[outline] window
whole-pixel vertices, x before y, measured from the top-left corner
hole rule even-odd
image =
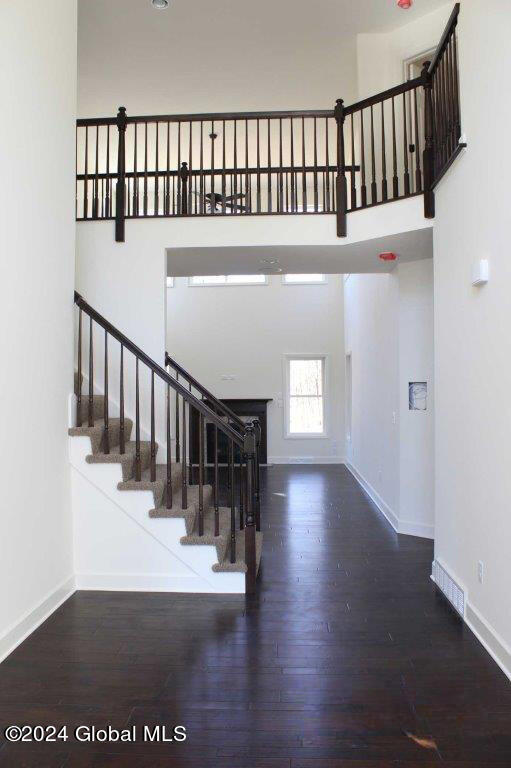
[[[307,284],[326,283],[326,275],[322,274],[283,274],[283,280],[284,284],[292,285],[295,284]]]
[[[288,437],[316,437],[325,435],[325,409],[324,405],[325,387],[325,356],[291,356],[286,358],[286,433]]]
[[[167,288],[172,288],[174,285],[174,277],[172,276],[167,276]]]
[[[189,278],[189,286],[195,286],[240,285],[246,285],[267,284],[267,276],[264,274],[258,274],[254,275],[223,275],[201,276],[193,276]]]

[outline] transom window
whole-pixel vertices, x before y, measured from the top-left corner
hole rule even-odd
[[[284,284],[303,284],[326,283],[326,276],[323,274],[284,274],[283,279]]]
[[[303,436],[323,436],[325,432],[325,408],[324,404],[325,376],[325,358],[321,356],[288,356],[286,360],[286,382],[287,396],[286,401],[287,437]]]
[[[253,275],[221,275],[199,276],[193,276],[189,278],[189,285],[194,286],[244,285],[267,284],[267,276],[264,274],[257,274]]]

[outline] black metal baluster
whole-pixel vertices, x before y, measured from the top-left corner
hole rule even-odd
[[[136,431],[135,460],[135,481],[141,481],[141,457],[140,434],[140,408],[139,385],[139,360],[136,356]]]
[[[350,122],[351,126],[351,176],[350,174],[351,182],[351,204],[350,209],[355,210],[357,206],[357,197],[355,175],[355,153],[354,130],[354,116],[351,112],[351,118]]]
[[[238,183],[237,160],[237,122],[238,121],[234,120],[234,153],[233,157],[234,161],[234,187],[233,191],[234,197],[231,209],[231,213],[234,214],[238,213],[237,204]]]
[[[239,465],[239,527],[241,531],[243,528],[244,509],[243,494],[243,458],[241,449],[240,448]]]
[[[94,420],[93,381],[94,377],[93,364],[93,322],[90,316],[89,329],[89,387],[88,410],[88,427],[94,427]]]
[[[203,144],[203,121],[200,121],[200,153],[199,157],[200,161],[199,192],[200,196],[200,213],[203,214],[206,212],[206,201],[205,197],[204,174],[204,167]],[[213,201],[211,201],[212,209],[214,208]]]
[[[245,120],[245,213],[247,214],[251,212],[251,178],[248,170],[249,168],[249,149],[248,126],[248,120]]]
[[[257,149],[257,177],[256,190],[257,208],[257,212],[260,213],[261,211],[261,188],[260,165],[260,121],[261,120],[257,119],[256,137]]]
[[[172,481],[171,458],[171,436],[170,415],[171,403],[170,386],[168,383],[166,386],[166,441],[167,445],[166,456],[166,508],[171,509],[173,504],[172,493]]]
[[[137,157],[137,132],[138,124],[134,123],[134,140],[133,163],[134,172],[133,185],[133,199],[132,201],[133,215],[138,218],[139,211],[138,188],[138,177],[137,172],[138,168]]]
[[[143,204],[143,211],[145,217],[148,213],[148,147],[148,126],[147,121],[145,121],[144,142],[144,171]]]
[[[210,187],[210,191],[213,208],[213,213],[217,212],[216,211],[215,180],[214,170],[215,166],[215,139],[216,135],[214,131],[214,120],[211,123],[211,132],[210,136],[211,140],[211,153],[210,164],[211,168]]]
[[[77,390],[76,395],[77,399],[76,418],[76,427],[82,427],[82,309],[79,307],[78,324],[78,341],[77,364]]]
[[[167,121],[166,149],[166,173],[164,189],[164,215],[169,216],[170,212],[170,121]]]
[[[327,203],[326,208],[328,212],[332,210],[331,201],[330,183],[329,164],[329,119],[328,116],[325,120],[325,147],[326,151],[325,153],[326,173],[325,182]]]
[[[399,197],[399,183],[397,167],[397,148],[396,135],[395,112],[395,104],[394,97],[392,97],[392,140],[393,162],[393,198]]]
[[[291,211],[292,213],[296,212],[295,195],[295,184],[294,161],[294,136],[293,123],[293,119],[291,116],[290,121],[290,165],[291,169],[290,174],[290,181],[291,187],[290,191],[291,203]]]
[[[99,178],[98,174],[99,170],[99,125],[96,125],[95,144],[95,172],[93,186],[93,218],[98,220],[99,214]]]
[[[109,420],[109,402],[108,369],[108,334],[105,329],[104,346],[104,396],[103,400],[104,406],[104,453],[109,455],[110,451]]]
[[[180,437],[179,414],[179,394],[176,390],[175,409],[175,430],[176,444],[175,448],[176,458],[176,464],[180,463]],[[179,375],[176,371],[176,381],[180,380],[179,379]]]
[[[219,536],[219,478],[218,455],[218,428],[215,423],[214,430],[214,511],[214,516],[215,536]]]
[[[279,178],[279,212],[281,213],[285,210],[284,203],[284,177],[282,169],[283,167],[283,146],[282,123],[282,118],[279,118],[279,165],[280,169]]]
[[[232,563],[236,562],[236,528],[235,505],[234,467],[234,444],[232,439],[229,440],[229,468],[230,490],[231,521],[230,542],[230,562]]]
[[[268,166],[268,181],[267,179],[268,187],[267,193],[268,195],[268,207],[267,209],[270,214],[272,211],[272,189],[271,160],[271,123],[270,118],[268,118],[267,125],[268,136],[267,137],[267,144]]]
[[[408,138],[407,121],[406,98],[406,94],[403,92],[403,142],[404,164],[404,192],[405,196],[410,195],[410,181],[408,157]]]
[[[124,354],[123,352],[124,348],[121,342],[120,351],[120,443],[120,453],[121,455],[125,453],[125,427],[124,404]]]
[[[110,127],[111,126],[107,125],[107,135],[106,158],[106,188],[105,211],[105,215],[108,219],[111,215],[111,190],[110,167]]]
[[[154,371],[151,371],[151,432],[150,455],[150,478],[153,483],[156,479],[156,453],[155,430],[155,409],[154,386]]]
[[[184,397],[182,399],[182,509],[187,509],[188,506],[187,501],[187,442],[186,417],[186,401]]]
[[[226,122],[224,119],[222,122],[222,179],[221,183],[222,205],[222,214],[226,214],[226,149]]]
[[[307,178],[306,169],[306,161],[305,138],[305,120],[302,115],[301,123],[302,131],[302,174],[302,211],[303,213],[307,212],[307,193],[306,182]]]
[[[372,172],[371,191],[371,204],[375,204],[377,200],[376,167],[375,149],[374,130],[374,123],[373,106],[371,105],[370,109],[370,113],[371,121],[370,119],[371,139],[371,168]]]
[[[188,473],[188,484],[192,486],[193,480],[193,471],[192,460],[190,450],[191,452],[191,446],[189,450],[188,463],[189,470]],[[190,394],[192,391],[192,387],[190,383],[189,385],[189,390]],[[183,442],[185,437],[185,433],[183,431]],[[190,416],[190,407],[188,410]]]
[[[314,161],[313,184],[314,211],[318,213],[319,207],[318,182],[318,166],[317,143],[317,119],[315,115],[314,117],[313,126],[314,142],[313,163]],[[241,482],[241,473],[240,475],[240,484]]]
[[[156,143],[155,148],[155,174],[154,197],[154,206],[153,215],[158,217],[159,213],[159,123],[160,122],[156,121],[155,132],[156,134],[155,139]]]
[[[85,145],[84,168],[84,187],[83,210],[83,218],[86,219],[88,218],[88,125],[85,128]]]
[[[381,103],[381,130],[382,152],[382,201],[387,201],[388,197],[387,177],[386,176],[387,171],[386,168],[386,142],[385,127],[384,104],[384,100]]]
[[[422,190],[421,156],[421,151],[420,136],[418,118],[417,93],[418,88],[414,88],[414,111],[415,133],[415,159],[416,165],[415,180],[416,192],[421,192]]]
[[[365,152],[364,122],[363,115],[363,108],[360,112],[360,127],[361,131],[360,138],[361,164],[361,207],[364,208],[367,206],[367,198],[366,175]]]
[[[191,216],[193,213],[193,203],[195,200],[195,213],[197,213],[197,196],[193,194],[194,190],[194,180],[195,182],[195,193],[196,191],[196,177],[194,177],[192,173],[193,163],[193,121],[189,120],[189,132],[188,163],[189,177],[187,201],[187,211]]]
[[[199,497],[198,524],[199,536],[203,536],[204,532],[204,415],[200,412],[199,419]]]

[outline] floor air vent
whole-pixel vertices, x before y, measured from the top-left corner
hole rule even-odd
[[[433,580],[459,614],[464,618],[465,597],[464,592],[441,565],[435,560],[432,565],[432,576]]]

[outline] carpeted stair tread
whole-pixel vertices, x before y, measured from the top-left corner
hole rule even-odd
[[[187,508],[183,511],[181,502],[182,497],[180,488],[173,489],[173,504],[171,509],[167,509],[165,505],[163,504],[149,512],[149,516],[153,518],[184,518],[186,527],[187,535],[191,534],[194,529],[198,513],[199,499],[199,489],[198,485],[187,486]],[[212,497],[212,487],[209,485],[204,485],[204,508],[207,509],[211,503]]]
[[[215,572],[239,572],[246,573],[247,570],[245,562],[245,529],[236,532],[236,561],[233,563],[230,562],[230,549],[226,550],[223,560],[213,565],[211,569]],[[256,573],[258,573],[260,564],[262,550],[263,534],[260,532],[256,532]]]
[[[119,490],[128,491],[152,491],[154,496],[155,509],[164,504],[164,495],[167,484],[167,468],[166,464],[160,465],[156,464],[156,480],[152,482],[150,467],[146,468],[142,473],[140,482],[133,478],[121,481],[117,486]],[[182,468],[181,464],[172,464],[172,474],[171,472],[173,493],[177,492],[181,485],[182,472]]]
[[[86,461],[91,464],[112,463],[118,463],[122,465],[123,480],[127,480],[133,477],[135,466],[135,455],[136,445],[135,441],[128,441],[125,445],[125,453],[121,455],[119,446],[113,447],[109,454],[99,453],[87,456]],[[142,470],[149,466],[150,460],[150,451],[151,445],[149,441],[141,441],[140,446],[141,462]]]
[[[92,453],[95,454],[101,453],[104,448],[104,422],[103,418],[95,418],[93,427],[89,427],[87,421],[80,427],[73,427],[68,430],[69,436],[88,436],[91,440]],[[109,420],[109,438],[111,446],[118,445],[120,437],[120,419],[113,418]],[[125,418],[124,424],[125,428],[125,439],[129,441],[133,425],[130,419]]]

